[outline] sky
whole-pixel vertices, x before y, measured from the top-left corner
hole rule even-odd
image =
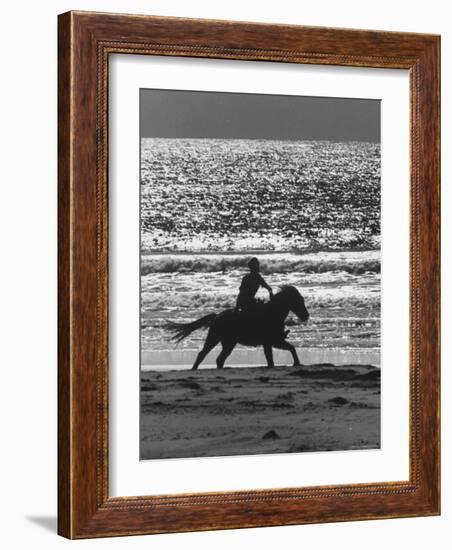
[[[182,138],[261,139],[311,140],[362,141],[380,142],[380,100],[372,99],[328,98],[297,96],[193,91],[140,89],[140,119],[141,137]]]

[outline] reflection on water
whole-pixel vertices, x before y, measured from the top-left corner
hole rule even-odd
[[[332,363],[336,365],[357,364],[380,366],[380,353],[378,349],[318,349],[302,348],[298,350],[301,363],[306,364]],[[198,350],[177,350],[143,351],[141,355],[142,371],[155,370],[178,370],[189,369],[193,363]],[[261,349],[244,349],[237,348],[232,353],[225,364],[236,367],[261,366],[266,365],[264,354]],[[276,365],[292,365],[291,357],[288,352],[274,349],[274,357]],[[206,358],[200,368],[214,368],[216,358],[220,351],[220,347],[216,347]]]

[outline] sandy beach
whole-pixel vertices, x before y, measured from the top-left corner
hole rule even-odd
[[[272,368],[257,366],[246,368],[227,367],[221,370],[205,368],[195,372],[183,370],[141,372],[141,459],[151,459],[220,456],[361,449],[376,449],[380,447],[380,368],[369,365],[348,364],[339,366],[329,363],[297,367],[281,366]]]

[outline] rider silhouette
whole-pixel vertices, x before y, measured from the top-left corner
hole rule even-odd
[[[258,259],[254,257],[247,264],[250,270],[250,273],[246,274],[242,279],[235,309],[236,311],[240,310],[243,312],[253,312],[256,305],[255,295],[260,287],[267,289],[271,299],[273,296],[273,292],[270,286],[265,281],[259,271],[259,263]]]

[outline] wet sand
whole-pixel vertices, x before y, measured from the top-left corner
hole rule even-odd
[[[348,364],[339,366],[329,363],[297,367],[258,367],[241,368],[227,367],[221,370],[205,368],[198,371],[180,370],[162,372],[145,370],[141,374],[141,459],[152,459],[221,456],[359,449],[378,449],[380,445],[380,368],[369,365]]]

